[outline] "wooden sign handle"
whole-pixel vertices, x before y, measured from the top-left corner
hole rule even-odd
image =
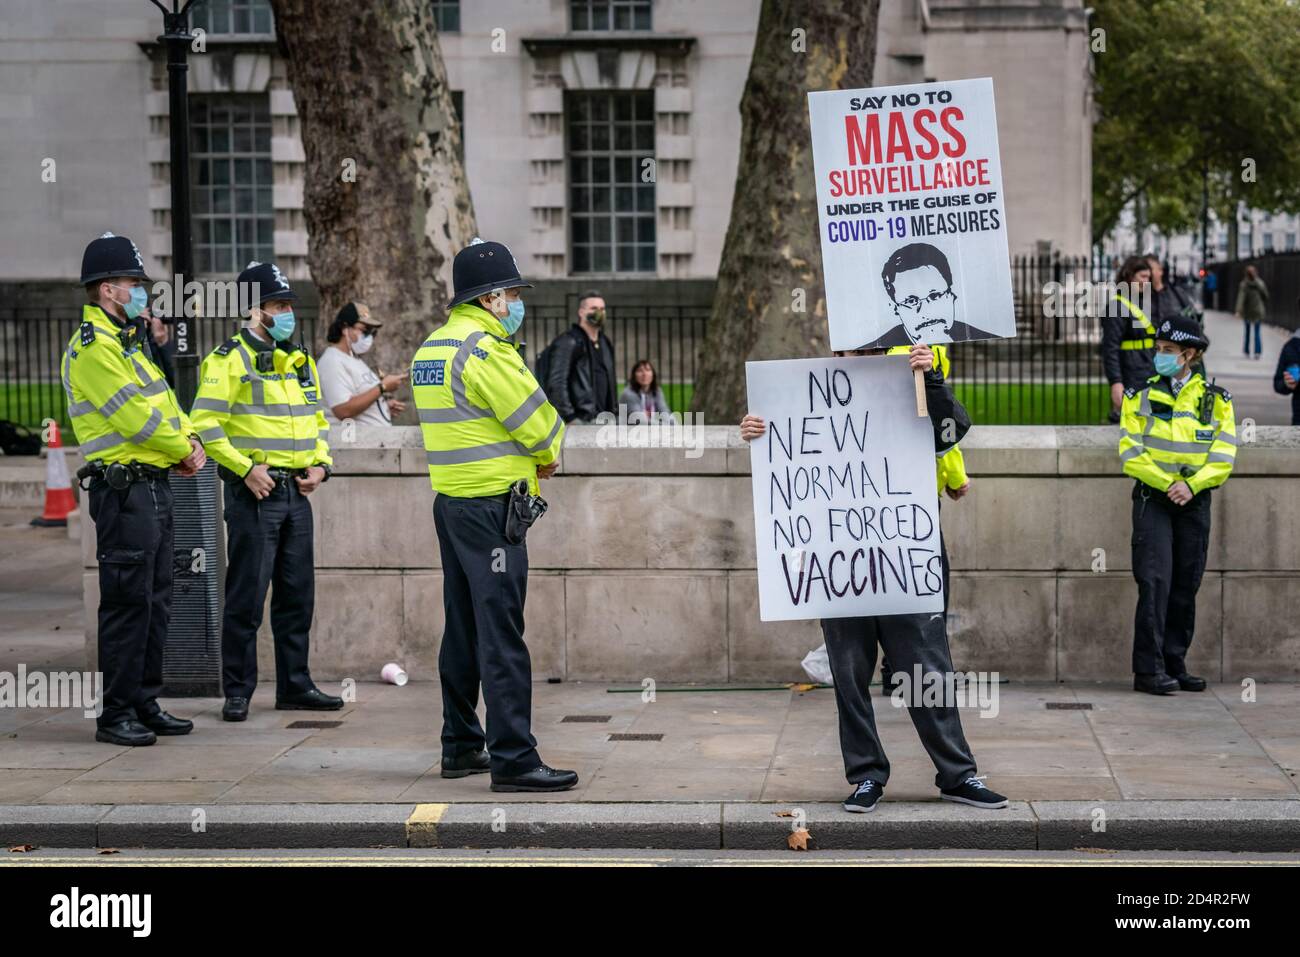
[[[913,369],[917,412],[918,417],[928,417],[928,408],[925,393],[924,373],[919,369]]]

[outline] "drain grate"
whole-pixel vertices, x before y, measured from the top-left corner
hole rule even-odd
[[[329,729],[338,727],[342,725],[343,721],[317,720],[298,720],[286,725],[287,729]]]
[[[606,723],[611,720],[611,715],[586,715],[580,714],[578,715],[566,715],[561,719],[561,723]]]
[[[1092,710],[1092,704],[1084,702],[1046,702],[1045,706],[1047,710]]]
[[[608,738],[609,741],[660,741],[664,737],[663,733],[611,733]]]

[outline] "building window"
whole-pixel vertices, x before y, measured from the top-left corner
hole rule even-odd
[[[444,33],[457,33],[461,31],[460,18],[460,0],[431,0],[432,11],[438,31]]]
[[[651,30],[652,0],[570,0],[571,30],[578,31],[645,30]]]
[[[643,175],[653,161],[655,128],[653,91],[628,92],[572,92],[567,97],[569,189],[573,273],[654,272],[656,268],[655,189],[654,176]]]
[[[195,265],[200,273],[216,274],[237,273],[251,260],[265,261],[274,258],[274,211],[272,193],[271,122],[268,98],[264,95],[191,96],[192,207]]]
[[[210,36],[274,36],[274,24],[270,0],[207,0],[207,2],[195,5],[190,14],[191,29],[201,28]]]
[[[1296,232],[1287,232],[1285,235],[1285,247],[1286,251],[1293,251],[1296,247]]]

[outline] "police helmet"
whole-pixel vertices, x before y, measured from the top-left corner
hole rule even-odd
[[[128,277],[148,280],[140,252],[132,240],[123,236],[117,236],[110,232],[106,232],[88,244],[83,254],[80,285],[85,285],[109,278]]]
[[[249,263],[239,275],[237,280],[241,293],[242,303],[242,292],[252,284],[257,284],[257,307],[271,300],[295,300],[299,298],[292,290],[288,281],[277,265],[273,263],[261,263],[254,261]],[[251,293],[248,302],[252,301]]]
[[[494,290],[521,287],[531,288],[532,284],[522,279],[513,256],[504,244],[488,241],[475,237],[468,246],[457,253],[453,262],[453,277],[454,295],[449,306],[454,306],[471,301]]]

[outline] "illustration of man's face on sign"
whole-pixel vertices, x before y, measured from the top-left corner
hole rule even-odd
[[[928,243],[913,243],[896,249],[885,262],[881,275],[887,305],[898,322],[876,341],[864,345],[887,347],[920,343],[945,343],[991,338],[991,334],[957,318],[958,294],[953,285],[951,268],[948,259],[940,249]]]
[[[911,343],[948,340],[955,320],[956,295],[952,288],[951,271],[946,257],[934,246],[923,243],[914,243],[896,250],[887,261],[882,271],[882,278],[885,290],[893,304],[893,309]]]

